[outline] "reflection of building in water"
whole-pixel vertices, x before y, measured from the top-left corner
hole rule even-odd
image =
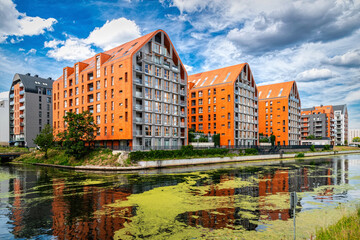
[[[104,206],[115,202],[125,200],[131,194],[130,190],[117,188],[113,189],[102,189],[92,186],[83,186],[83,195],[71,196],[67,197],[66,186],[64,180],[54,180],[53,185],[54,200],[52,205],[53,219],[53,235],[60,239],[113,239],[113,233],[124,227],[124,223],[130,221],[129,218],[132,217],[134,208],[130,207],[116,208],[108,210],[113,212],[94,216],[94,213],[99,210],[104,210]],[[116,215],[121,211],[121,217]]]
[[[210,209],[202,210],[194,212],[188,212],[181,214],[176,219],[187,224],[194,227],[199,226],[212,229],[218,229],[227,228],[234,229],[238,226],[242,226],[247,230],[255,230],[257,226],[252,220],[258,220],[258,212],[240,208],[241,207],[236,207],[236,201],[241,201],[241,196],[236,197],[236,195],[244,195],[257,196],[258,190],[257,185],[234,188],[229,187],[227,188],[221,188],[217,185],[214,184],[209,186],[210,187],[209,191],[202,196],[216,196],[220,197],[229,196],[227,204],[234,207]],[[251,173],[231,171],[230,173],[221,175],[219,180],[220,184],[228,181],[245,180],[254,175]],[[249,213],[256,218],[250,218],[242,214],[248,214]],[[248,202],[248,199],[244,200]]]
[[[259,183],[259,206],[260,214],[264,216],[266,215],[268,220],[288,220],[290,217],[289,209],[290,207],[290,202],[287,206],[289,207],[284,209],[280,209],[276,206],[281,202],[282,198],[277,202],[268,202],[266,197],[270,195],[276,195],[280,196],[280,197],[284,195],[288,196],[289,188],[289,174],[288,170],[278,170],[273,174],[269,174],[265,175]],[[290,201],[286,201],[287,203]]]

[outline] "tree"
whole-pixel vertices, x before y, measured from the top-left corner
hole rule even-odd
[[[92,143],[95,139],[94,131],[95,133],[98,128],[93,119],[92,113],[86,111],[79,114],[68,112],[64,117],[65,122],[67,126],[65,131],[58,134],[63,147],[65,148],[66,153],[78,159],[85,155],[88,151]]]
[[[360,142],[360,137],[354,137],[352,141],[353,142]]]
[[[348,141],[346,139],[344,142],[345,145],[348,145]]]
[[[48,157],[47,152],[48,154],[48,149],[52,147],[54,145],[54,141],[53,130],[49,124],[48,123],[36,137],[34,140],[34,143],[39,146],[40,149],[38,150],[45,152],[45,159],[49,158]]]
[[[276,136],[272,134],[270,137],[271,145],[274,146],[275,145],[276,137]]]
[[[215,147],[218,146],[220,146],[220,134],[214,134],[213,136],[213,140]]]
[[[314,135],[310,135],[306,137],[306,139],[311,140],[315,139],[315,136]]]

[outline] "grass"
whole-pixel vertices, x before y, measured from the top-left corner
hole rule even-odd
[[[360,150],[360,148],[358,147],[342,146],[334,146],[333,152],[334,151],[343,151],[356,150]]]
[[[336,240],[355,239],[360,239],[360,208],[358,208],[356,213],[352,215],[341,218],[337,223],[326,228],[322,228],[316,232],[316,239],[323,240],[321,239],[327,240],[332,239]]]
[[[29,152],[29,149],[28,148],[20,147],[8,147],[0,146],[0,153],[17,153],[21,152],[19,153]]]
[[[70,166],[90,165],[99,166],[119,166],[119,163],[117,161],[119,155],[113,155],[111,150],[107,149],[97,149],[89,152],[89,154],[78,160],[66,154],[64,150],[50,149],[48,152],[48,159],[45,159],[43,152],[37,151],[32,152],[21,156],[15,159],[17,163],[18,162],[29,163],[29,164],[38,163],[52,164]]]

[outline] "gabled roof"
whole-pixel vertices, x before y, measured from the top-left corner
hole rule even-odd
[[[54,81],[50,78],[47,79],[39,77],[29,75],[25,75],[16,73],[14,76],[12,86],[16,84],[16,83],[20,81],[23,83],[25,90],[25,92],[31,92],[36,93],[38,92],[37,87],[52,89],[52,85]]]
[[[269,98],[280,98],[287,97],[290,95],[293,85],[297,83],[294,81],[288,81],[290,82],[285,82],[272,84],[268,85],[258,86],[259,98],[259,100],[261,100]],[[269,94],[270,91],[270,96]]]
[[[124,59],[130,58],[153,37],[157,34],[157,33],[162,32],[166,35],[171,45],[173,45],[169,37],[165,31],[159,29],[155,31],[145,35],[138,38],[125,43],[121,45],[106,51],[102,53],[110,56],[108,60],[102,63],[102,65],[105,64],[109,63],[113,61],[121,59],[126,60]],[[86,68],[81,71],[83,71],[92,70],[95,66],[95,56],[99,54],[98,52],[96,55],[85,60],[81,61],[82,62],[88,64],[89,64]],[[174,47],[173,50],[176,54],[178,58],[180,63],[182,64],[179,56]],[[56,80],[62,80],[63,76],[61,76]],[[72,73],[69,77],[73,75]]]
[[[341,114],[344,114],[346,112],[347,108],[346,104],[342,104],[344,105],[333,105],[333,110],[336,111],[341,111]]]
[[[192,83],[193,87],[190,89],[195,89],[209,87],[216,86],[220,85],[233,84],[242,70],[246,64],[247,63],[244,63],[240,64],[227,67],[209,71],[195,74],[188,76],[188,84]]]

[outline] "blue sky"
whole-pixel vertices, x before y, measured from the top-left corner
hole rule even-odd
[[[190,74],[245,62],[249,63],[256,81],[258,85],[296,80],[299,88],[303,107],[309,107],[322,104],[348,104],[351,128],[360,128],[360,0],[322,0],[300,1],[276,0],[269,1],[263,0],[246,1],[242,0],[168,0],[134,1],[130,0],[108,1],[62,1],[46,0],[20,1],[0,0],[0,92],[8,90],[15,73],[26,73],[37,74],[42,77],[51,77],[55,79],[61,75],[62,67],[73,66],[74,62],[83,60],[93,55],[158,29],[163,29],[168,33],[189,73]]]

